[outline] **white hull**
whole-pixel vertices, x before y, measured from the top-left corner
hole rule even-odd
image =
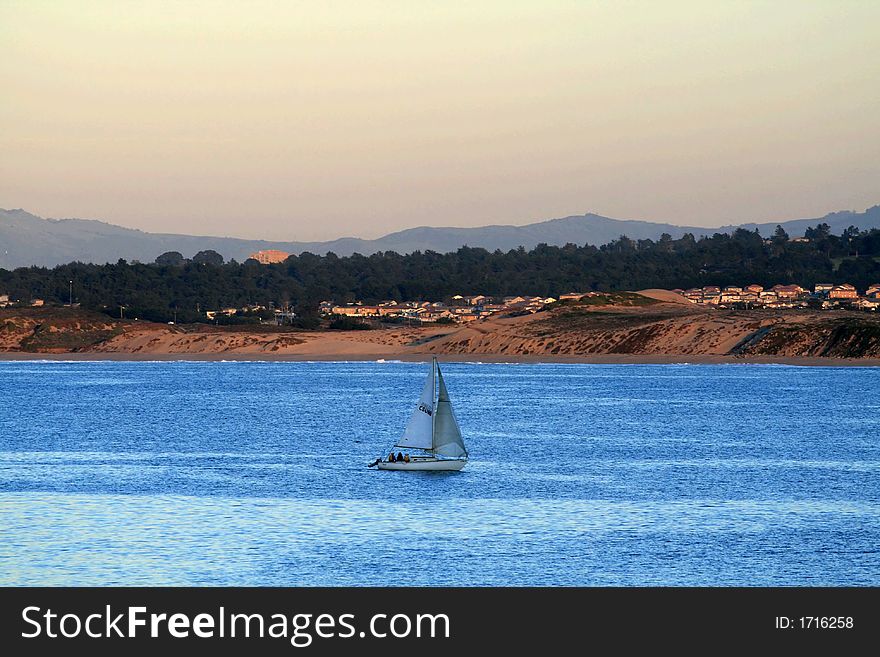
[[[384,461],[380,461],[377,465],[378,469],[383,470],[428,471],[460,471],[467,463],[467,459],[414,459],[409,462],[401,461],[390,462]]]

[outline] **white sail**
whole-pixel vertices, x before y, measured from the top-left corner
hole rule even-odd
[[[468,453],[465,447],[458,424],[454,415],[451,402],[441,373],[438,366],[439,391],[434,422],[434,439],[433,444],[435,453],[442,456],[455,458],[466,457]]]
[[[415,448],[430,450],[432,446],[434,405],[434,369],[432,364],[431,373],[426,381],[419,399],[402,437],[394,447]]]

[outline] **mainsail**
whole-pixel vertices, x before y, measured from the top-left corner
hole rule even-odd
[[[439,391],[434,420],[434,428],[433,445],[435,453],[447,457],[466,457],[468,453],[464,445],[460,430],[454,415],[451,403],[439,366],[437,367],[439,386]]]
[[[434,390],[434,367],[432,363],[432,370],[426,381],[419,399],[402,437],[394,447],[415,448],[429,450],[433,448],[433,440]]]
[[[401,439],[396,443],[395,447],[420,449],[432,452],[437,455],[452,458],[466,458],[468,454],[463,442],[459,427],[454,415],[446,386],[435,358],[432,362],[432,370],[424,385],[421,395]],[[435,402],[435,375],[439,383],[439,393]]]

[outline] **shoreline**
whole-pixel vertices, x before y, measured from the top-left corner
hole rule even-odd
[[[442,362],[455,363],[577,364],[636,365],[657,364],[682,365],[755,364],[812,367],[880,367],[880,358],[845,358],[778,356],[741,356],[694,354],[620,354],[558,355],[457,354],[395,353],[279,354],[243,353],[151,353],[89,352],[43,353],[23,352],[0,352],[0,361],[18,361],[93,362],[97,361],[164,362],[184,361],[199,362],[368,362],[384,361],[425,362],[434,354]]]
[[[61,309],[12,313],[0,311],[0,361],[231,361],[286,362],[327,361],[345,362],[394,360],[422,363],[434,355],[446,362],[627,364],[765,364],[830,367],[880,367],[880,318],[850,313],[726,311],[702,312],[678,304],[656,303],[641,307],[604,306],[600,309],[564,308],[553,312],[493,319],[461,325],[420,327],[390,326],[367,331],[299,330],[263,330],[253,327],[172,326],[150,322],[120,321],[84,311]]]

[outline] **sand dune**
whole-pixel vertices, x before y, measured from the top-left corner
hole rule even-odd
[[[532,315],[496,318],[463,326],[438,326],[423,328],[389,328],[366,331],[298,331],[264,327],[171,326],[140,321],[119,322],[102,315],[70,310],[0,310],[0,351],[10,353],[60,354],[73,353],[110,357],[139,356],[169,356],[284,358],[395,358],[418,359],[436,355],[462,358],[571,359],[675,359],[682,357],[737,359],[773,358],[864,359],[880,358],[880,318],[866,313],[817,311],[713,310],[682,303],[662,291],[648,290],[643,294],[659,301],[646,306],[567,306]]]
[[[639,294],[646,297],[660,301],[670,303],[676,303],[690,305],[691,302],[687,300],[684,296],[669,290],[659,289],[647,289],[636,292]]]

